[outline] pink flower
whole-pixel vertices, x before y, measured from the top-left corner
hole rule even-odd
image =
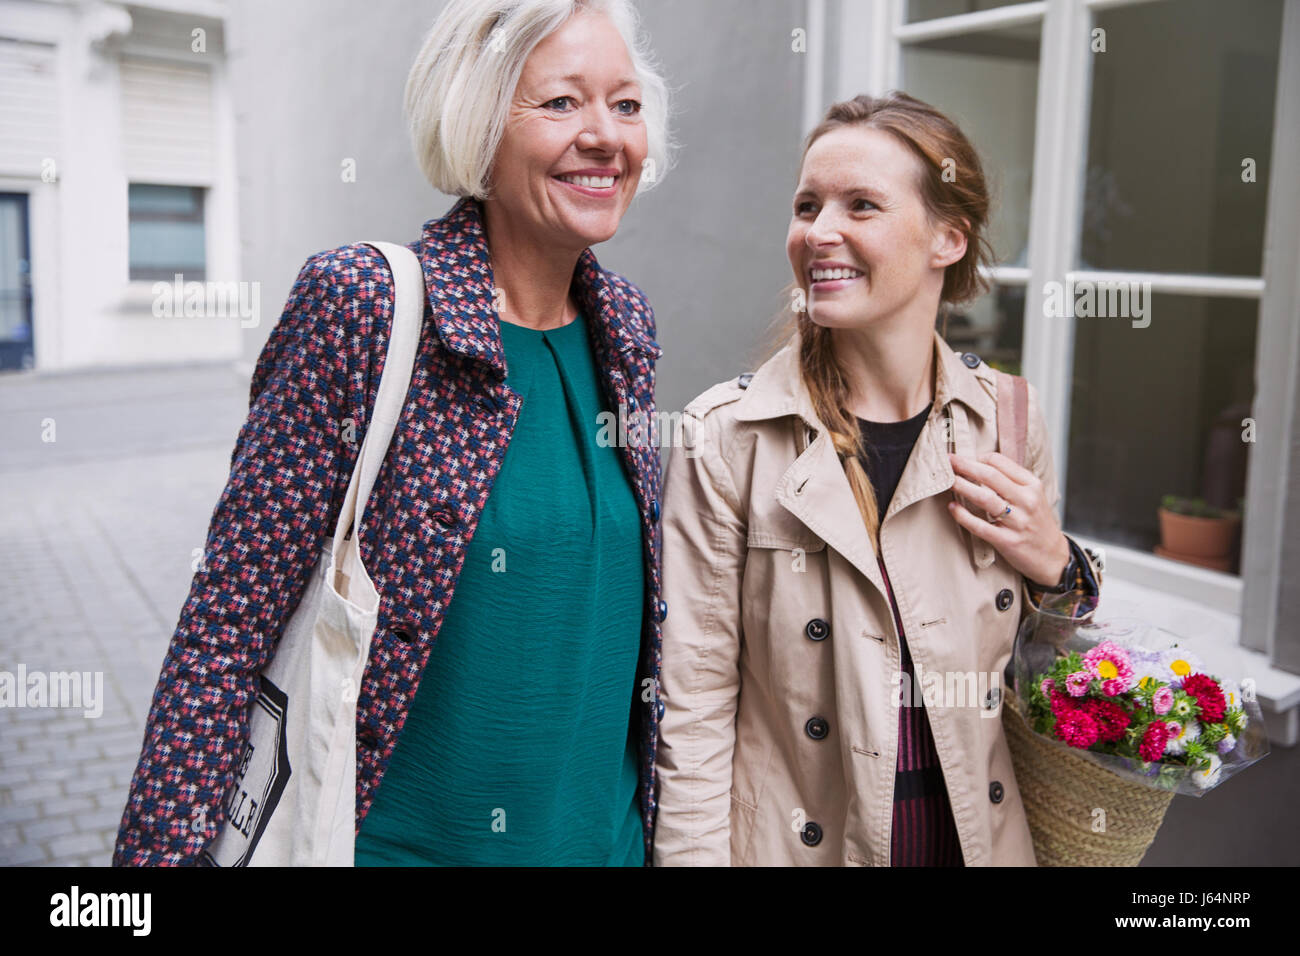
[[[1066,684],[1069,694],[1075,697],[1083,696],[1086,692],[1093,675],[1087,671],[1078,671],[1068,675],[1066,679]]]
[[[1085,749],[1097,741],[1099,736],[1099,728],[1095,720],[1081,710],[1070,710],[1059,715],[1054,730],[1056,736],[1071,746],[1081,749]]]
[[[1174,701],[1174,694],[1170,687],[1166,686],[1157,689],[1154,693],[1152,699],[1152,703],[1153,711],[1158,715],[1163,715],[1169,712],[1173,705]]]
[[[1084,666],[1091,674],[1103,682],[1103,692],[1111,697],[1128,690],[1132,685],[1134,677],[1131,661],[1126,651],[1109,641],[1102,641],[1083,655]]]
[[[1055,686],[1054,680],[1049,677],[1045,677],[1040,684],[1040,691],[1045,696],[1050,697],[1051,693]]]

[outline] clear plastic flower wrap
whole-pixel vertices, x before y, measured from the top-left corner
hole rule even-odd
[[[1199,796],[1269,754],[1269,746],[1251,677],[1242,673],[1239,650],[1225,642],[1191,641],[1151,624],[1125,618],[1085,623],[1070,617],[1069,595],[1055,605],[1050,595],[1040,610],[1024,618],[1012,658],[1017,708],[1037,735],[1126,779],[1151,788]]]

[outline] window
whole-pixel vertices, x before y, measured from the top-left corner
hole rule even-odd
[[[949,319],[948,341],[1035,381],[1053,440],[1066,529],[1107,546],[1108,564],[1159,565],[1161,588],[1183,573],[1178,591],[1237,612],[1240,580],[1220,574],[1214,587],[1162,548],[1157,508],[1168,493],[1250,510],[1245,477],[1253,445],[1243,438],[1255,395],[1264,290],[1262,275],[1284,0],[1259,0],[1247,9],[1208,0],[1052,0],[1017,4],[990,0],[887,0],[874,19],[850,3],[840,3],[839,87],[834,98],[897,87],[936,106],[959,122],[983,157],[996,211],[989,234],[998,261],[991,271],[993,291]],[[1049,286],[1150,282],[1144,319],[1045,311]],[[864,35],[872,39],[861,67],[848,66]],[[1233,552],[1225,570],[1238,574],[1241,554]]]
[[[1207,568],[1239,573],[1239,551],[1199,558],[1172,551],[1157,527],[1156,508],[1165,494],[1203,500],[1219,509],[1235,509],[1243,501],[1250,443],[1243,439],[1253,403],[1259,301],[1222,295],[1239,287],[1220,278],[1261,276],[1282,14],[1282,0],[1258,0],[1248,16],[1232,15],[1212,0],[1167,0],[1095,11],[1092,34],[1105,40],[1105,51],[1093,55],[1085,191],[1075,269],[1095,280],[1151,273],[1150,313],[1137,324],[1112,317],[1075,319],[1065,523],[1085,534]]]
[[[203,281],[206,277],[206,261],[204,215],[204,189],[196,187],[132,183],[129,187],[129,275],[132,280],[171,280],[180,273],[186,281]]]
[[[1208,0],[808,0],[810,23],[822,18],[832,47],[824,63],[808,62],[804,130],[812,129],[828,102],[898,88],[930,101],[957,119],[982,153],[995,202],[993,291],[949,318],[948,342],[1029,377],[1037,386],[1062,493],[1061,512],[1067,530],[1103,550],[1111,583],[1169,620],[1203,610],[1216,621],[1237,621],[1240,644],[1290,669],[1300,658],[1287,556],[1297,504],[1294,488],[1300,420],[1292,412],[1300,386],[1300,321],[1297,267],[1300,203],[1293,188],[1300,162],[1300,0],[1230,4]],[[1238,546],[1224,573],[1164,556],[1157,510],[1165,494],[1244,502]],[[1051,284],[1149,282],[1150,325],[1074,313],[1045,315]]]

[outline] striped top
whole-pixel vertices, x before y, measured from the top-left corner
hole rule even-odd
[[[964,862],[938,755],[921,695],[914,692],[902,698],[912,706],[899,706],[899,745],[895,779],[890,858],[892,866],[963,866]],[[858,419],[866,450],[861,461],[874,490],[880,516],[886,513],[913,448],[931,411],[928,407],[915,417],[902,422],[879,423]],[[913,682],[912,661],[886,568],[880,561],[900,642],[900,669],[906,682]]]

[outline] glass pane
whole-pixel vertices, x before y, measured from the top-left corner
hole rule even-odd
[[[1245,473],[1253,431],[1245,435],[1253,401],[1258,302],[1248,300],[1155,294],[1150,299],[1145,328],[1134,326],[1129,318],[1076,318],[1066,509],[1066,528],[1110,542],[1149,551],[1162,544],[1157,510],[1164,495],[1200,498],[1213,506],[1231,508],[1245,495]],[[1238,571],[1239,542],[1222,570]]]
[[[164,222],[132,222],[129,229],[130,245],[130,275],[132,279],[159,278],[171,278],[175,272],[183,272],[185,279],[202,280],[205,265],[204,232],[202,223]]]
[[[195,187],[142,184],[134,183],[129,185],[129,209],[133,216],[138,215],[156,216],[161,215],[195,217],[199,214],[198,191]]]
[[[193,187],[131,184],[129,190],[129,275],[132,280],[170,279],[179,272],[187,280],[201,280],[205,278],[206,252],[201,190]]]
[[[905,0],[905,22],[914,22],[981,11],[1014,4],[1020,0]]]
[[[981,159],[992,202],[989,235],[998,263],[1026,266],[1041,25],[1032,23],[1012,28],[939,39],[905,46],[902,53],[903,87],[907,93],[936,107],[952,119],[972,141]]]
[[[969,351],[978,355],[992,366],[1014,374],[1020,374],[1026,292],[1024,286],[1007,286],[994,284],[992,291],[965,305],[954,308],[948,317],[946,331],[941,317],[937,326],[951,347],[964,352]]]
[[[1256,0],[1246,8],[1210,0],[1163,0],[1097,12],[1094,26],[1104,30],[1105,52],[1094,52],[1089,145],[1080,264],[1083,268],[1260,276],[1283,4],[1280,0]],[[1254,182],[1244,182],[1243,161],[1254,160]]]

